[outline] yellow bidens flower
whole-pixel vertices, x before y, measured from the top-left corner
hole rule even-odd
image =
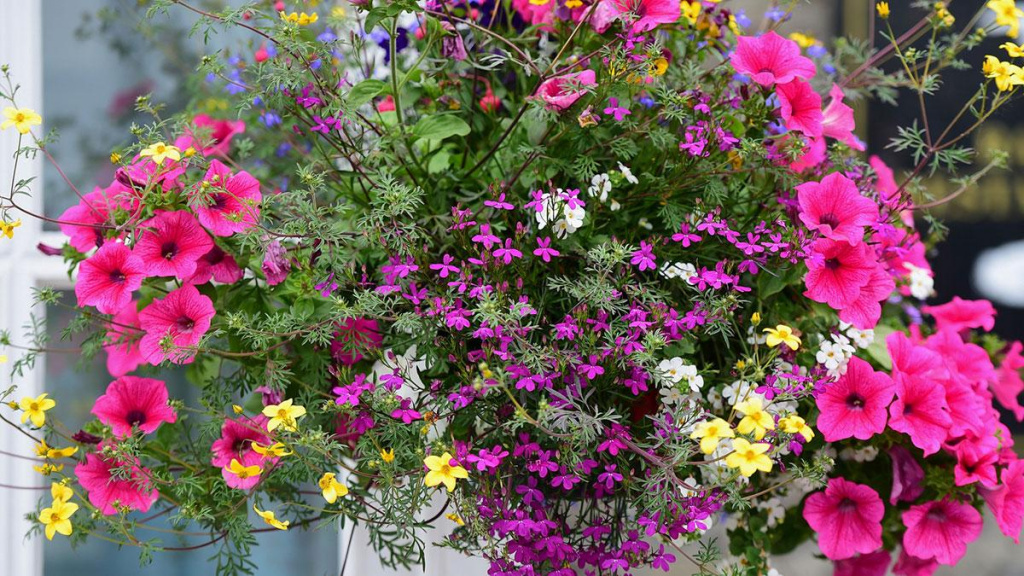
[[[282,11],[278,13],[281,19],[287,22],[295,24],[299,26],[307,26],[318,21],[318,14],[316,13],[308,14],[304,12],[299,13],[293,12],[289,14]]]
[[[19,407],[23,412],[20,422],[24,423],[29,419],[34,427],[42,427],[45,422],[45,412],[56,406],[56,402],[54,400],[47,398],[48,394],[44,393],[35,398],[29,397],[22,398],[19,402]]]
[[[751,444],[746,440],[741,438],[732,439],[733,452],[726,457],[725,464],[731,468],[738,468],[742,476],[751,477],[755,471],[771,472],[772,460],[766,453],[772,446],[763,443]]]
[[[741,434],[748,434],[753,433],[755,440],[761,440],[768,430],[772,430],[776,427],[773,417],[763,409],[762,399],[755,397],[736,404],[735,410],[745,416],[740,422],[736,430]]]
[[[801,342],[800,338],[795,335],[792,328],[786,325],[780,324],[773,328],[767,328],[763,330],[767,334],[766,343],[769,347],[776,347],[783,343],[793,350],[797,350]]]
[[[73,497],[74,493],[66,484],[67,480],[60,482],[53,482],[51,485],[51,494],[54,500],[57,501],[68,502]]]
[[[995,18],[997,25],[1008,27],[1007,36],[1015,38],[1018,36],[1020,19],[1024,17],[1024,11],[1018,8],[1014,0],[991,0],[987,2],[986,6],[995,13]]]
[[[262,471],[261,467],[257,465],[245,466],[236,459],[231,459],[228,470],[242,480],[260,475]]]
[[[754,312],[751,317],[751,323],[755,326],[759,325],[761,322],[762,318],[760,313],[758,312]]]
[[[801,417],[796,415],[781,418],[778,423],[780,431],[790,434],[797,434],[803,437],[805,441],[811,441],[814,437],[814,431],[807,425],[805,420]]]
[[[1024,58],[1024,45],[1020,45],[1010,42],[1006,42],[1000,45],[1000,47],[1007,51],[1008,55],[1015,58]]]
[[[281,521],[276,519],[274,511],[262,511],[257,508],[255,504],[253,506],[253,510],[269,525],[280,530],[287,530],[290,524],[290,521]]]
[[[648,70],[648,75],[653,77],[660,76],[665,74],[669,65],[668,60],[662,56],[651,60]]]
[[[22,221],[19,219],[12,221],[0,220],[0,235],[6,236],[9,239],[13,238],[14,233],[14,229],[19,227],[22,225]]]
[[[254,451],[264,456],[273,457],[283,457],[293,454],[293,451],[287,449],[283,443],[277,442],[269,446],[264,446],[256,442],[252,442],[251,445]]]
[[[262,413],[270,419],[267,424],[268,431],[272,432],[278,428],[283,426],[285,430],[293,431],[297,431],[297,420],[306,414],[306,409],[301,406],[293,406],[293,399],[287,399],[278,404],[265,406]]]
[[[878,2],[876,5],[876,11],[879,17],[883,19],[887,19],[890,15],[890,8],[888,2]]]
[[[805,49],[813,46],[818,42],[813,36],[797,32],[789,33],[789,38],[798,44],[801,48]]]
[[[464,520],[458,515],[453,513],[446,514],[446,518],[454,522],[460,526],[464,526],[465,524]]]
[[[344,485],[337,481],[335,473],[325,473],[320,479],[318,484],[322,492],[323,497],[328,504],[332,504],[340,497],[344,497],[349,493],[349,489]]]
[[[720,418],[714,418],[713,420],[702,422],[698,424],[690,437],[692,439],[700,439],[700,449],[705,454],[712,454],[717,448],[719,443],[722,438],[733,438],[735,434],[728,422]]]
[[[380,456],[385,463],[390,463],[394,461],[395,457],[394,450],[392,449],[388,450],[382,449],[380,452]]]
[[[59,533],[68,537],[72,532],[73,528],[70,518],[80,507],[76,504],[57,499],[53,502],[49,508],[43,509],[40,513],[39,519],[45,526],[45,534],[48,540],[52,540],[55,533]]]
[[[692,25],[696,25],[702,9],[701,2],[697,1],[692,2],[688,1],[683,1],[680,3],[681,15]]]
[[[1024,70],[1020,67],[1004,61],[1001,61],[993,55],[986,55],[983,70],[984,75],[989,78],[994,79],[998,90],[1003,91],[1008,91],[1013,90],[1015,86],[1024,84]]]
[[[20,108],[6,107],[3,112],[5,119],[0,125],[0,129],[6,129],[12,126],[22,135],[29,133],[31,125],[40,125],[42,122],[41,116],[33,110],[26,108]]]
[[[140,151],[139,155],[143,157],[150,157],[158,165],[162,164],[165,159],[170,159],[173,161],[180,161],[181,157],[181,153],[180,149],[172,145],[168,145],[163,142],[157,142],[147,147]]]
[[[31,467],[37,472],[44,476],[48,476],[52,474],[57,472],[61,472],[64,468],[64,464],[59,464],[55,465],[49,462],[41,466],[35,466]]]
[[[446,487],[448,492],[452,492],[455,487],[457,479],[468,479],[468,473],[466,469],[461,466],[453,466],[449,463],[453,458],[449,452],[445,452],[440,457],[432,455],[425,458],[424,463],[429,470],[425,477],[424,482],[426,486],[433,487],[443,483]]]
[[[244,410],[242,406],[235,404],[233,406],[232,404],[232,409],[235,414],[242,414]]]
[[[36,448],[36,452],[39,457],[49,459],[57,459],[69,457],[77,452],[78,448],[79,447],[73,446],[61,449],[51,447],[46,444],[45,440],[41,440],[39,445]]]
[[[115,152],[111,152],[109,159],[112,164],[117,164],[121,161],[122,157],[119,153]]]
[[[955,18],[948,10],[944,2],[936,2],[934,6],[935,8],[935,15],[938,20],[940,25],[946,27],[951,27],[955,22]]]

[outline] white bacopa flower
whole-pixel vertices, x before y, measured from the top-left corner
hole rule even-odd
[[[722,393],[717,388],[713,388],[707,392],[706,397],[707,402],[711,405],[715,412],[721,412],[724,408]]]
[[[762,511],[766,512],[767,526],[774,529],[785,517],[787,510],[779,498],[773,497],[758,503],[757,508]]]
[[[848,358],[853,355],[856,349],[855,348],[848,337],[839,333],[833,333],[831,336],[833,342],[837,345],[844,356]]]
[[[625,179],[632,184],[638,184],[638,179],[636,178],[628,167],[619,162],[618,164],[619,170],[622,174]]]
[[[583,207],[571,208],[566,204],[563,208],[563,217],[572,229],[570,232],[574,232],[582,226],[586,215],[586,211]]]
[[[569,234],[576,230],[570,226],[567,220],[563,219],[559,219],[553,226],[553,230],[555,233],[557,238],[563,239]]]
[[[674,384],[680,382],[684,376],[683,370],[686,365],[681,357],[675,357],[663,360],[659,363],[658,368],[664,378],[668,380]]]
[[[926,269],[916,266],[908,262],[904,262],[904,267],[910,270],[909,281],[909,288],[912,296],[920,300],[924,300],[933,295],[934,291],[934,280],[930,274]]]
[[[687,383],[691,391],[695,394],[699,393],[704,384],[703,377],[697,373],[697,369],[696,366],[686,364],[681,369],[682,377]]]
[[[614,212],[615,211],[617,211],[621,209],[621,204],[617,201],[613,199],[612,199],[609,205],[609,209]]]
[[[681,263],[683,262],[670,263],[666,262],[662,268],[662,274],[667,278],[681,278],[684,282],[689,283],[689,279],[697,275],[696,267],[690,263]]]
[[[756,386],[747,381],[737,380],[724,388],[722,392],[723,397],[729,406],[734,406],[741,401],[756,397],[762,398],[763,402],[763,397],[755,391]]]
[[[747,343],[753,345],[762,345],[766,343],[767,335],[763,333],[755,331],[754,326],[748,326],[748,332]]]
[[[660,389],[661,401],[667,406],[676,406],[686,401],[686,397],[676,386],[668,386]]]
[[[851,327],[846,330],[846,333],[852,341],[858,348],[865,349],[873,343],[875,334],[873,329],[861,330],[851,326]]]
[[[590,186],[587,191],[589,196],[593,197],[597,196],[600,202],[606,202],[609,194],[612,189],[612,185],[608,173],[602,173],[592,177]]]
[[[835,370],[846,361],[846,357],[840,346],[831,341],[827,340],[822,342],[816,355],[816,359],[818,363],[823,365],[827,370]]]
[[[875,460],[879,452],[878,448],[873,446],[865,446],[865,447],[858,449],[848,447],[843,449],[839,454],[839,459],[846,461],[854,461],[859,463],[870,462]]]
[[[653,226],[646,217],[641,217],[638,221],[638,226],[639,226],[647,230],[652,230]]]

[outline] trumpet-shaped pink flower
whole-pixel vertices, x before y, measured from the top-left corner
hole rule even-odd
[[[119,242],[106,242],[90,257],[81,263],[75,289],[79,307],[94,306],[103,314],[112,314],[118,312],[132,301],[132,292],[139,288],[145,278],[145,266],[140,258],[134,255],[128,247]]]
[[[679,20],[681,14],[680,2],[673,0],[612,0],[611,7],[620,15],[624,14],[637,17],[632,24],[632,33],[639,33],[648,31],[661,24],[671,24]]]
[[[208,130],[209,136],[203,140],[208,145],[201,149],[202,154],[206,156],[214,155],[227,156],[233,136],[246,132],[246,125],[244,121],[237,121],[214,119],[204,114],[194,116],[192,123],[198,128]],[[185,146],[196,144],[193,134],[188,134],[193,141]]]
[[[75,466],[75,474],[81,486],[88,494],[89,501],[105,515],[114,515],[119,513],[117,507],[124,507],[143,512],[147,512],[159,496],[149,479],[149,470],[136,465],[132,466],[129,478],[114,475],[113,470],[122,466],[111,459],[106,459],[95,453],[88,453],[86,457],[86,461]]]
[[[909,555],[925,560],[932,559],[943,565],[955,565],[966,553],[967,545],[979,537],[982,530],[982,518],[980,513],[968,504],[957,502],[947,497],[940,501],[934,501],[912,507],[901,515],[907,529],[903,537],[903,547]]]
[[[817,231],[829,239],[856,244],[862,242],[865,228],[876,223],[879,217],[878,207],[873,201],[861,195],[853,181],[837,171],[826,176],[820,182],[808,182],[795,186],[800,207],[800,220],[811,230]]]
[[[833,84],[829,94],[831,100],[823,112],[822,127],[824,136],[834,139],[847,145],[856,150],[863,151],[865,146],[853,133],[855,122],[853,109],[842,102],[845,95],[842,89],[837,85]]]
[[[258,180],[243,170],[234,175],[229,168],[218,160],[212,160],[208,170],[202,181],[192,195],[192,203],[200,224],[216,236],[229,236],[255,226],[260,216],[260,204],[262,197]]]
[[[932,576],[938,567],[938,563],[933,559],[922,559],[912,556],[907,553],[905,548],[901,548],[901,552],[896,564],[893,567],[893,574],[900,576]]]
[[[796,78],[808,79],[815,75],[816,68],[812,60],[802,55],[798,44],[791,40],[783,38],[772,30],[758,37],[738,36],[737,47],[730,58],[731,64],[738,73],[749,76],[751,80],[762,86],[769,86],[773,84],[785,84]]]
[[[924,346],[912,343],[905,334],[897,332],[887,337],[887,345],[893,364],[892,374],[896,385],[896,399],[890,407],[890,417],[889,426],[894,430],[908,434],[913,444],[923,450],[926,456],[937,452],[946,439],[952,423],[943,382],[949,377],[940,356]]]
[[[807,287],[804,295],[815,301],[825,303],[834,309],[841,310],[858,299],[862,289],[872,278],[873,270],[878,267],[873,253],[869,247],[863,243],[852,245],[848,243],[823,238],[814,242],[810,248],[811,255],[806,261],[808,272],[804,279]]]
[[[202,294],[193,285],[186,285],[170,293],[163,299],[157,299],[139,313],[140,325],[145,334],[140,343],[140,351],[147,362],[156,365],[168,359],[175,363],[190,363],[196,353],[191,350],[164,350],[165,341],[175,348],[188,348],[197,345],[210,326],[215,311],[211,299]]]
[[[68,208],[57,219],[60,223],[60,230],[69,238],[69,242],[78,252],[86,253],[103,244],[105,239],[105,227],[110,225],[110,213],[117,207],[115,202],[110,198],[106,191],[97,187],[92,192],[85,194],[77,204]]]
[[[1021,354],[1024,348],[1021,342],[1017,341],[1010,346],[997,372],[997,377],[988,383],[996,399],[1007,409],[1013,412],[1018,421],[1024,420],[1024,406],[1020,405],[1019,396],[1024,390],[1024,382],[1020,374],[1020,369],[1024,367],[1024,358]]]
[[[567,74],[548,79],[538,87],[536,96],[545,102],[546,108],[558,112],[568,109],[592,87],[596,86],[596,76],[593,70],[588,69],[582,71]]]
[[[122,437],[130,435],[135,427],[147,434],[154,432],[163,423],[176,423],[176,413],[168,404],[169,397],[165,383],[159,380],[132,376],[124,376],[115,380],[108,385],[106,392],[97,399],[92,410],[100,421],[110,426],[115,436]]]
[[[885,550],[879,550],[872,553],[859,555],[848,559],[835,561],[833,576],[885,576],[891,561],[891,556],[889,552]]]
[[[140,257],[146,267],[148,276],[174,276],[183,281],[194,274],[198,260],[212,248],[213,242],[192,215],[185,211],[160,212],[154,217],[143,224],[145,230],[134,248],[134,253]]]
[[[939,329],[947,328],[958,332],[962,330],[980,328],[990,332],[994,326],[996,311],[991,303],[986,300],[964,300],[955,295],[951,302],[942,305],[932,306],[923,306],[922,311],[933,316]]]
[[[208,283],[211,279],[223,284],[230,284],[236,282],[242,278],[243,272],[233,257],[218,246],[214,245],[209,252],[197,261],[196,272],[186,282],[195,285]]]
[[[982,489],[981,493],[997,522],[1002,533],[1019,545],[1021,532],[1024,527],[1024,460],[1012,460],[1002,472],[1000,485],[995,489]]]
[[[815,400],[821,413],[817,422],[817,427],[822,433],[826,442],[835,442],[844,439],[854,437],[860,440],[866,440],[885,430],[888,406],[894,398],[895,386],[888,374],[874,371],[868,362],[853,356],[848,363],[847,372],[834,383],[829,385],[825,389]]]
[[[112,322],[108,327],[104,349],[107,354],[107,370],[113,377],[120,377],[136,369],[144,360],[139,349],[139,344],[142,334],[139,324],[137,306],[132,302],[125,306],[113,317]]]
[[[360,318],[347,318],[337,324],[331,347],[332,356],[340,363],[347,366],[353,365],[363,359],[366,352],[380,348],[383,341],[383,337],[376,320]]]
[[[862,289],[858,297],[839,311],[839,319],[862,330],[873,329],[880,319],[882,310],[881,303],[887,299],[895,289],[895,282],[888,272],[877,266],[872,272],[870,280]]]
[[[784,84],[776,84],[776,92],[780,105],[780,113],[787,129],[801,132],[812,138],[816,138],[822,136],[822,119],[821,98],[808,83],[798,78]]]
[[[893,479],[889,502],[893,505],[900,501],[911,502],[917,499],[923,492],[924,488],[922,484],[924,477],[924,470],[909,451],[901,445],[894,445],[888,453],[892,461]]]
[[[884,515],[884,505],[877,492],[868,486],[854,483],[841,478],[831,478],[824,492],[818,492],[808,497],[804,505],[803,517],[817,534],[819,546],[826,557],[832,560],[840,560],[853,557],[858,553],[867,554],[878,550],[882,544],[881,536],[882,530],[881,521]]]
[[[253,442],[265,447],[272,445],[273,441],[265,432],[268,419],[261,414],[254,417],[235,420],[225,419],[222,429],[222,436],[211,444],[212,455],[211,464],[222,469],[222,475],[229,487],[244,490],[250,489],[258,483],[261,477],[260,475],[241,478],[229,470],[231,459],[236,459],[245,467],[256,465],[263,467],[277,462],[279,457],[264,457],[252,448]]]

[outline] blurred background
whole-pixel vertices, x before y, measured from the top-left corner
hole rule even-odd
[[[216,38],[212,47],[204,46],[201,35],[190,38],[186,33],[195,20],[183,10],[173,10],[138,27],[141,0],[1,0],[0,5],[0,45],[11,26],[36,27],[17,32],[35,40],[38,53],[22,44],[0,48],[0,60],[10,63],[16,76],[30,63],[37,66],[39,107],[48,128],[59,128],[62,138],[52,149],[70,179],[84,191],[111,182],[110,150],[122,141],[132,121],[145,122],[134,110],[135,97],[148,92],[172,114],[185,104],[184,80],[191,75],[201,55],[232,44],[232,36]],[[980,153],[978,164],[984,164],[991,149],[1010,151],[1010,170],[990,174],[979,187],[934,211],[949,228],[948,238],[930,258],[936,274],[936,302],[946,302],[953,296],[990,299],[999,311],[995,331],[1008,340],[1024,338],[1024,128],[1024,105],[1007,106],[1005,110],[976,134],[973,145]],[[38,494],[11,494],[0,489],[0,556],[0,567],[25,567],[29,573],[9,571],[24,576],[102,575],[106,576],[212,574],[211,548],[188,554],[158,554],[152,564],[141,569],[135,553],[95,539],[73,551],[63,537],[38,548],[39,540],[23,541],[24,525],[14,521],[22,508],[17,499],[35,498]],[[66,307],[48,309],[42,327],[67,354],[49,354],[38,377],[48,391],[65,400],[82,399],[81,405],[62,403],[59,417],[74,427],[89,418],[87,399],[100,395],[109,380],[101,363],[82,365],[73,341],[62,341],[61,335],[72,315]],[[350,542],[332,529],[265,535],[267,545],[258,547],[252,559],[260,567],[258,574],[318,575],[338,573]],[[802,3],[782,30],[810,34],[824,41],[838,33],[868,38],[875,7],[871,0],[816,0]],[[941,575],[1024,576],[1022,553],[987,520],[986,531],[956,570],[940,570]],[[910,168],[908,159],[885,149],[897,124],[904,124],[918,107],[857,104],[858,135],[868,143],[868,151],[879,155],[900,174]],[[990,38],[982,49],[969,54],[971,68],[951,74],[928,108],[938,124],[948,119],[975,90],[984,53],[993,53],[1004,38]],[[831,574],[831,564],[815,557],[816,545],[808,545],[776,561],[780,576],[814,576]],[[53,167],[42,167],[43,213],[54,218],[78,200]],[[892,27],[902,31],[916,21],[907,0],[892,0]],[[485,573],[482,563],[447,560],[427,574],[443,574],[457,567],[468,574]],[[730,1],[730,5],[743,8],[756,26],[771,3],[766,0]],[[363,560],[349,564],[349,574],[377,573],[362,542],[354,547]],[[12,24],[15,4],[41,6],[37,20]],[[958,0],[948,3],[953,15],[970,14],[985,0]],[[0,267],[0,299],[11,311],[18,301],[16,289],[5,285]],[[927,183],[937,198],[950,192],[948,181],[937,175]],[[11,469],[23,465],[4,457],[2,483],[22,476]],[[189,393],[180,372],[166,376],[177,388],[171,393],[180,397]],[[37,232],[40,240],[59,242],[48,225]],[[1017,435],[1024,431],[1007,413],[1004,419]],[[674,574],[691,574],[681,559]],[[214,99],[206,104],[214,110],[220,104]],[[57,278],[47,281],[68,290]],[[21,260],[39,258],[26,252]],[[957,82],[958,73],[971,81]]]

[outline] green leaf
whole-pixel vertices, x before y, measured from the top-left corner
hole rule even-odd
[[[422,117],[412,129],[413,136],[420,138],[432,140],[443,140],[455,135],[464,136],[470,133],[470,127],[464,120],[452,114],[440,114]]]
[[[870,345],[866,349],[868,355],[886,370],[891,370],[892,366],[892,361],[887,349],[886,338],[896,330],[886,325],[878,324],[874,330],[874,339]]]
[[[386,84],[382,81],[373,79],[369,79],[361,82],[354,86],[348,93],[348,104],[353,107],[358,107],[369,102],[383,91]]]
[[[430,160],[427,167],[428,173],[435,174],[442,172],[448,168],[450,164],[450,156],[448,152],[442,150],[433,156]]]

